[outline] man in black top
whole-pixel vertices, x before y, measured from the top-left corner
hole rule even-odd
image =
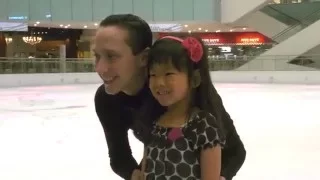
[[[96,70],[98,74],[104,82],[97,90],[94,101],[97,114],[103,127],[106,138],[109,151],[110,161],[110,165],[114,172],[126,180],[135,179],[140,173],[139,166],[135,159],[133,158],[128,139],[128,130],[133,129],[133,116],[139,109],[145,99],[152,96],[148,88],[147,81],[147,72],[146,68],[148,48],[151,47],[153,37],[149,25],[143,20],[135,15],[127,14],[113,15],[109,16],[102,21],[96,33],[94,47]],[[222,118],[224,127],[227,138],[227,144],[222,153],[222,164],[221,179],[231,180],[236,174],[245,160],[246,152],[233,124],[233,121],[223,107]],[[151,128],[151,123],[144,123],[146,126]]]

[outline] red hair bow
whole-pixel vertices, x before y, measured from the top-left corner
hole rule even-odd
[[[182,39],[177,37],[171,36],[166,36],[161,39],[167,38],[165,39],[171,39],[179,41],[184,47],[188,50],[190,59],[194,62],[196,62],[196,63],[200,61],[203,55],[203,49],[202,45],[199,41],[199,40],[193,37],[187,37],[186,39]]]

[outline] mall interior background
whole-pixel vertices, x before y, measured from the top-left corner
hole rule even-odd
[[[64,58],[68,61],[89,61],[93,56],[91,51],[94,34],[100,20],[110,14],[123,13],[135,13],[148,21],[154,33],[154,40],[166,35],[176,35],[181,37],[191,34],[201,37],[209,51],[208,58],[218,64],[213,70],[228,70],[240,67],[248,62],[266,57],[285,59],[285,66],[291,65],[316,68],[320,67],[318,55],[320,40],[316,34],[312,35],[309,31],[320,27],[320,2],[315,0],[248,0],[244,1],[228,0],[165,0],[161,1],[153,0],[136,0],[130,1],[122,0],[0,0],[0,55],[2,63],[0,73],[8,73],[8,61],[46,60],[51,61]],[[299,41],[300,46],[286,48],[285,43],[298,44]],[[220,61],[228,61],[227,67]]]

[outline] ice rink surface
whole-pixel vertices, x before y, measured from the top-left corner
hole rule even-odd
[[[102,129],[95,113],[93,99],[97,85],[70,85],[66,86],[36,87],[27,87],[4,89],[0,89],[0,180],[116,180],[121,179],[112,172],[109,166],[109,160],[107,147]],[[288,85],[236,84],[215,84],[223,100],[226,108],[231,116],[247,150],[247,157],[245,163],[234,180],[283,180],[320,179],[320,86]],[[138,161],[142,156],[142,146],[130,133],[130,141],[133,153]]]

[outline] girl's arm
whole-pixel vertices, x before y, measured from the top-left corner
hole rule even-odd
[[[219,180],[221,173],[221,150],[225,143],[225,138],[220,128],[217,124],[216,118],[211,114],[204,111],[200,111],[189,121],[188,128],[190,128],[186,130],[187,136],[193,137],[190,138],[193,145],[193,150],[200,150],[200,160],[201,180]]]
[[[201,180],[218,180],[220,179],[221,165],[221,146],[219,145],[217,145],[214,147],[201,150],[200,161],[201,176]]]
[[[133,172],[130,180],[145,180],[144,171],[145,173],[146,163],[146,147],[144,147],[143,157],[142,158],[141,165],[141,169],[135,169],[134,172]]]
[[[146,155],[147,150],[145,146],[144,149],[144,151],[143,156],[141,170],[141,180],[145,180],[144,174],[146,166],[146,157],[147,153]]]

